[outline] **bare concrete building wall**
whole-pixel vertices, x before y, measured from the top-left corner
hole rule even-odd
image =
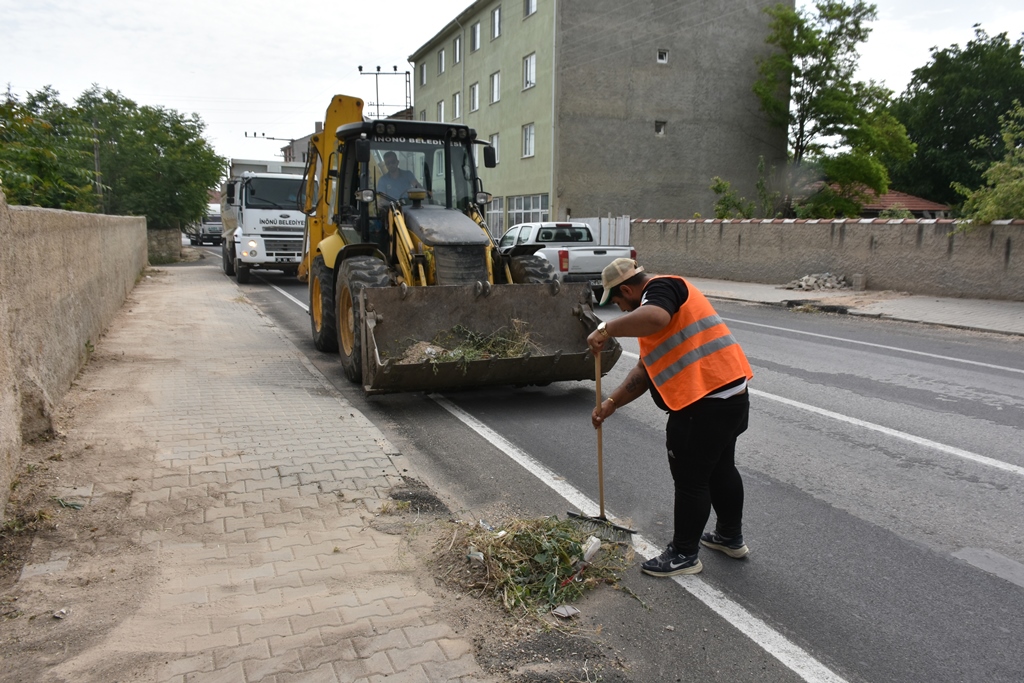
[[[21,443],[51,431],[52,410],[70,386],[93,347],[134,286],[147,261],[146,218],[112,216],[8,205],[0,192],[0,318],[4,348],[0,353],[0,510],[6,502]]]
[[[958,297],[1024,300],[1024,260],[1020,251],[1024,243],[1024,220],[977,226],[966,232],[957,232],[957,224],[950,220],[906,220],[902,221],[845,219],[832,221],[729,221],[711,220],[633,221],[630,238],[642,265],[654,272],[743,281],[782,284],[808,274],[828,272],[840,275],[864,274],[869,289]]]
[[[614,0],[560,1],[556,58],[558,141],[555,168],[557,206],[571,208],[573,215],[659,215],[692,216],[694,212],[713,216],[714,194],[708,189],[715,174],[729,180],[741,196],[755,196],[758,156],[764,156],[767,166],[783,167],[786,157],[786,131],[768,124],[751,89],[757,75],[756,59],[771,53],[764,40],[768,33],[768,19],[760,2],[723,0],[697,3],[668,3],[655,0],[621,2]]]

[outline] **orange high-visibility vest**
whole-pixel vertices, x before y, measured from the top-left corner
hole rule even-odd
[[[657,276],[682,280],[688,288],[688,299],[672,317],[670,323],[657,333],[639,338],[641,359],[652,381],[670,410],[680,410],[720,388],[741,378],[752,379],[753,373],[741,348],[725,324],[702,293],[680,276]]]

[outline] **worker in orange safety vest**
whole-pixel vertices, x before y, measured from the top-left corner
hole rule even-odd
[[[656,404],[668,413],[666,436],[669,464],[675,487],[673,538],[664,553],[641,564],[642,572],[656,576],[694,575],[703,569],[698,553],[700,544],[739,559],[750,553],[742,536],[743,482],[734,462],[737,437],[747,429],[749,409],[747,384],[754,376],[742,349],[702,292],[680,276],[649,274],[633,259],[619,258],[602,271],[603,295],[600,304],[614,303],[626,314],[600,324],[588,337],[588,346],[597,355],[611,337],[638,337],[641,358],[621,384],[591,412],[595,429],[618,409],[649,391]],[[703,531],[713,507],[717,516],[714,531]]]

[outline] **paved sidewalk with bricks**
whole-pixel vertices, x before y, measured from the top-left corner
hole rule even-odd
[[[137,287],[131,300],[100,345],[103,354],[133,359],[135,388],[145,397],[123,410],[77,426],[79,438],[103,444],[117,422],[135,425],[149,436],[150,461],[132,486],[129,512],[142,529],[135,541],[156,555],[161,573],[139,608],[109,633],[100,647],[89,649],[54,668],[61,680],[86,680],[75,675],[95,668],[100,656],[152,660],[144,679],[163,683],[324,681],[393,682],[486,681],[468,643],[439,621],[430,597],[417,587],[415,559],[403,554],[403,538],[376,531],[368,522],[391,488],[401,484],[400,468],[408,466],[377,429],[332,387],[281,332],[242,297],[236,285],[213,268],[167,267]],[[101,365],[81,378],[81,391],[115,391]],[[126,487],[123,481],[95,481],[95,493]],[[155,320],[169,315],[181,323],[157,330]],[[21,582],[44,581],[47,571],[33,577],[30,570]]]

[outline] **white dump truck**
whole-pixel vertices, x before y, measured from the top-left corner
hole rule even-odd
[[[185,231],[191,245],[200,246],[207,242],[215,246],[221,244],[222,240],[223,228],[221,217],[221,204],[210,203],[205,214],[201,220],[187,226]]]
[[[240,285],[249,282],[252,269],[280,270],[288,274],[295,274],[302,260],[305,216],[296,204],[303,183],[304,164],[271,161],[232,159],[229,175],[222,192],[221,217],[223,225],[222,257],[225,275],[236,277]]]

